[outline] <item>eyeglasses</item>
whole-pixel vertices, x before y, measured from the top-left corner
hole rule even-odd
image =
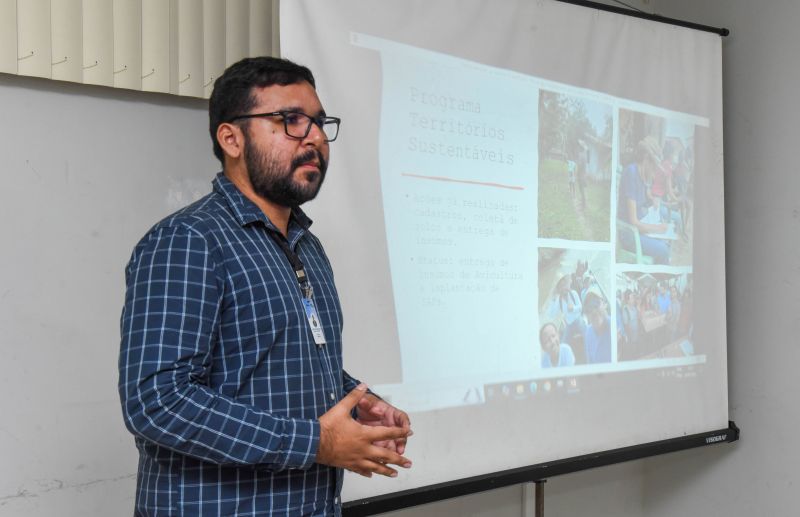
[[[307,137],[311,129],[312,124],[318,125],[325,138],[325,142],[332,142],[337,138],[341,119],[337,117],[320,116],[314,117],[298,111],[281,110],[273,112],[241,115],[230,118],[227,122],[231,122],[242,119],[274,117],[278,116],[282,118],[286,135],[292,138],[299,139],[303,139]]]

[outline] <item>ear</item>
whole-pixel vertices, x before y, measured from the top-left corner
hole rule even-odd
[[[244,154],[245,140],[245,136],[241,127],[237,125],[229,123],[222,123],[217,127],[216,138],[224,154],[231,159],[236,160],[240,158]]]

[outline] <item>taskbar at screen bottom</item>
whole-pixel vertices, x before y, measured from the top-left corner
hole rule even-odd
[[[612,373],[603,373],[578,375],[574,372],[562,372],[555,368],[547,371],[546,375],[542,375],[532,378],[520,379],[486,384],[483,389],[483,400],[488,404],[504,401],[523,400],[533,400],[544,397],[572,396],[601,387],[609,382],[610,378],[619,379],[632,375],[639,375],[644,382],[656,382],[687,379],[695,378],[702,373],[704,363],[698,363],[661,367],[642,370],[628,370]]]

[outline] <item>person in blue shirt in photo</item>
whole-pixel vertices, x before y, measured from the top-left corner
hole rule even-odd
[[[561,340],[567,343],[571,343],[574,338],[583,334],[585,325],[582,316],[582,305],[580,295],[575,290],[571,288],[572,277],[569,275],[564,275],[557,284],[556,291],[551,300],[548,315],[552,321],[563,320],[563,329],[561,335]]]
[[[671,309],[671,298],[670,293],[665,285],[660,284],[658,288],[657,302],[658,308],[660,314],[668,314]]]
[[[587,293],[587,295],[583,310],[589,323],[586,327],[584,341],[587,363],[605,363],[611,361],[611,331],[609,318],[606,303],[601,296],[594,292]]]
[[[555,324],[548,322],[541,327],[539,335],[542,354],[541,355],[541,367],[546,368],[566,366],[573,366],[575,363],[575,357],[571,347],[567,344],[560,342],[558,330]]]
[[[658,264],[669,264],[670,260],[671,248],[666,240],[653,237],[646,234],[660,234],[668,231],[668,225],[663,223],[647,222],[648,212],[654,208],[648,196],[648,186],[652,181],[656,171],[660,166],[661,147],[655,138],[651,136],[647,136],[639,142],[636,152],[636,160],[625,168],[620,181],[618,205],[618,219],[633,226],[639,231],[642,253],[653,258],[654,262]],[[634,235],[628,228],[619,228],[618,237],[621,247],[632,252],[636,250]]]

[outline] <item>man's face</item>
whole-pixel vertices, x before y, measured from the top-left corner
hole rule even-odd
[[[292,138],[285,133],[282,117],[276,117],[250,119],[244,128],[245,136],[244,158],[251,184],[256,194],[280,206],[295,207],[315,198],[324,180],[329,156],[329,146],[320,128],[313,123],[308,135],[302,139]],[[283,86],[277,85],[254,89],[256,103],[249,113],[264,113],[284,110],[301,112],[313,117],[324,115],[324,111],[313,87],[306,82]]]
[[[604,308],[602,305],[592,310],[587,314],[587,318],[592,326],[597,330],[604,330],[607,321]]]
[[[558,334],[554,325],[547,325],[542,332],[542,339],[541,344],[544,351],[551,354],[558,350],[559,346],[559,338]]]

